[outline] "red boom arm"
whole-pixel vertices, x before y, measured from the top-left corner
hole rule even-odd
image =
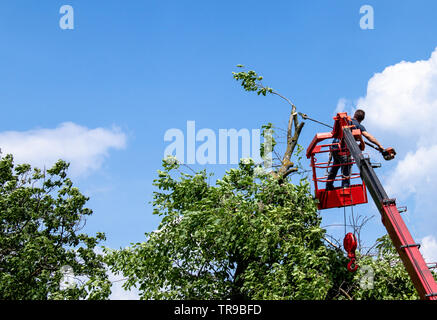
[[[357,165],[360,171],[360,174],[381,214],[383,223],[396,249],[399,254],[414,285],[421,299],[430,300],[437,300],[437,285],[432,274],[422,256],[419,250],[420,245],[415,243],[396,206],[395,199],[390,199],[387,195],[372,167],[368,158],[364,157],[357,145],[354,137],[348,127],[343,128],[343,136],[347,146]]]

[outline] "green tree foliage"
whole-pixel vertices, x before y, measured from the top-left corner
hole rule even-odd
[[[248,71],[232,72],[234,79],[241,82],[241,86],[247,91],[252,91],[257,93],[257,95],[261,95],[266,96],[267,93],[278,94],[272,89],[274,88],[266,87],[262,84],[263,77],[259,75],[253,70]],[[244,65],[237,65],[238,68],[244,68]]]
[[[298,169],[291,160],[293,154],[295,149],[298,145],[298,139],[305,123],[300,121],[299,122],[297,108],[290,99],[284,96],[270,87],[265,86],[262,82],[263,78],[253,70],[245,71],[243,65],[237,65],[237,67],[243,70],[238,72],[232,72],[234,79],[239,82],[243,89],[248,92],[255,92],[259,95],[266,96],[268,93],[279,97],[288,103],[291,108],[286,133],[286,148],[280,160],[280,168],[273,173],[280,179],[285,178],[289,175],[298,171]],[[271,132],[272,124],[269,123],[267,126],[263,126],[263,133]],[[265,155],[264,154],[265,145],[261,145],[261,156]]]
[[[106,274],[102,255],[95,252],[96,245],[106,237],[101,232],[94,237],[78,232],[84,224],[85,217],[91,215],[92,211],[84,206],[88,199],[75,187],[67,176],[68,164],[60,160],[50,169],[44,172],[26,164],[14,166],[12,155],[8,155],[0,160],[0,215],[1,219],[0,232],[0,299],[105,299],[110,293],[110,285]],[[76,285],[63,289],[59,287],[63,275],[60,269],[65,266],[70,266],[77,280]]]
[[[323,242],[324,230],[320,228],[321,217],[309,192],[309,184],[304,179],[298,184],[285,183],[281,185],[261,167],[256,166],[251,159],[242,159],[238,168],[232,169],[214,185],[209,184],[209,176],[203,171],[196,174],[181,173],[179,164],[174,161],[164,161],[164,167],[154,184],[159,189],[154,196],[154,213],[162,216],[162,222],[156,231],[146,234],[148,240],[119,251],[106,250],[108,262],[113,272],[121,272],[127,277],[126,288],[137,285],[143,299],[221,299],[234,298],[257,299],[325,299],[331,287],[336,284],[338,273],[331,267],[341,259],[345,267],[346,259],[335,250],[327,248]],[[180,171],[179,178],[173,177],[173,171]]]
[[[420,299],[401,260],[388,235],[386,235],[376,240],[376,255],[363,255],[359,257],[360,263],[360,267],[355,275],[353,280],[345,290],[349,291],[350,296],[354,299],[377,300],[403,300]],[[371,275],[373,282],[366,281]]]
[[[242,159],[238,167],[230,170],[220,179],[211,184],[211,176],[205,172],[187,173],[182,171],[183,166],[174,157],[166,158],[154,184],[158,191],[154,192],[154,214],[162,216],[162,220],[157,230],[146,234],[145,241],[120,250],[106,249],[106,261],[112,272],[126,276],[125,289],[138,288],[142,299],[408,299],[418,298],[404,267],[395,253],[394,249],[387,237],[379,239],[376,255],[361,255],[357,252],[360,269],[355,273],[348,272],[346,268],[348,261],[344,250],[327,239],[326,230],[321,228],[321,217],[317,210],[317,205],[311,194],[308,179],[302,179],[293,184],[291,178],[302,167],[300,163],[302,149],[297,142],[304,123],[298,121],[296,108],[292,102],[261,82],[263,78],[254,71],[241,71],[232,74],[245,90],[264,96],[268,93],[278,96],[287,101],[291,107],[287,131],[286,149],[277,170],[267,173],[264,167],[257,165],[250,159]],[[271,144],[261,144],[261,156],[272,152],[276,144],[275,139],[271,139]],[[263,126],[263,137],[273,135],[273,124]],[[373,281],[370,285],[362,282],[370,268],[373,272]],[[296,160],[297,164],[291,161],[292,155]]]
[[[237,168],[229,170],[221,180],[217,180],[215,185],[209,184],[210,176],[204,171],[194,174],[184,173],[175,159],[168,159],[163,162],[163,169],[154,183],[159,189],[154,196],[154,214],[162,216],[162,222],[157,230],[146,234],[146,241],[121,250],[104,249],[107,253],[106,260],[113,272],[123,274],[128,279],[124,286],[127,290],[134,286],[140,288],[141,299],[336,299],[345,300],[418,299],[417,294],[401,261],[387,235],[376,242],[376,253],[363,255],[357,252],[359,268],[356,273],[349,273],[346,268],[348,261],[343,250],[325,242],[326,231],[320,227],[321,219],[309,189],[308,181],[303,179],[296,185],[287,180],[279,185],[278,180],[248,159],[243,159]]]
[[[356,273],[349,273],[346,268],[348,261],[345,251],[326,239],[326,231],[320,227],[321,217],[317,211],[315,202],[310,193],[308,180],[303,179],[295,185],[288,179],[281,182],[248,159],[243,159],[237,168],[229,170],[215,185],[210,185],[210,176],[204,171],[194,174],[184,173],[175,159],[168,159],[163,162],[163,169],[154,183],[159,190],[154,195],[154,213],[163,217],[158,230],[146,234],[146,241],[121,250],[107,250],[107,262],[114,273],[121,273],[128,279],[124,287],[128,289],[134,286],[140,289],[141,299],[309,299],[351,300],[418,299],[417,294],[405,269],[388,236],[381,237],[376,244],[376,254],[357,254],[359,268]]]

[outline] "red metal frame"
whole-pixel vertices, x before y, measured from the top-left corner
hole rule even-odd
[[[327,190],[323,189],[318,191],[315,196],[319,201],[318,206],[319,210],[343,207],[361,204],[368,203],[367,192],[364,182],[363,184],[359,184],[353,185],[347,188],[337,188],[333,190]]]
[[[437,300],[437,284],[431,272],[419,250],[420,245],[415,243],[411,235],[398,210],[394,201],[383,204],[381,212],[382,217],[382,221],[387,230],[396,249],[421,299],[426,300]]]
[[[333,131],[329,133],[317,133],[310,144],[307,150],[306,156],[311,159],[311,165],[313,174],[313,178],[315,190],[315,197],[319,200],[318,207],[319,210],[349,206],[366,203],[368,202],[367,193],[365,184],[361,181],[360,174],[351,172],[350,180],[360,179],[360,183],[354,184],[347,188],[335,188],[332,190],[327,190],[324,188],[319,188],[319,183],[327,184],[328,181],[326,176],[320,177],[318,176],[317,169],[328,169],[335,166],[348,165],[353,165],[354,161],[347,163],[338,165],[334,165],[327,162],[318,162],[316,157],[318,154],[329,153],[332,146],[337,145],[338,148],[342,148],[340,143],[318,144],[327,139],[337,138],[341,139],[343,135],[340,125],[349,126],[350,118],[344,112],[333,119],[336,120]],[[345,179],[337,175],[333,181],[340,181]],[[361,135],[360,130],[353,130],[355,136]],[[343,153],[347,153],[347,148],[345,148]]]

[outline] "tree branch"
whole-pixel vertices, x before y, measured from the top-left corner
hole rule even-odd
[[[353,299],[345,290],[340,287],[339,289],[349,300],[353,300]]]
[[[263,77],[258,75],[255,71],[251,70],[247,72],[244,71],[240,72],[233,72],[233,76],[237,81],[241,81],[241,84],[246,91],[254,91],[259,95],[261,94],[265,96],[268,93],[274,94],[287,102],[291,107],[291,112],[289,118],[287,129],[287,143],[286,150],[282,159],[280,168],[276,173],[272,172],[275,177],[282,179],[286,177],[298,169],[291,169],[294,165],[291,161],[291,157],[297,144],[298,139],[305,122],[299,123],[298,114],[296,111],[296,107],[292,101],[269,87],[264,86],[262,82]],[[244,65],[236,65],[240,68],[244,68]],[[293,133],[293,126],[294,128],[294,136]]]

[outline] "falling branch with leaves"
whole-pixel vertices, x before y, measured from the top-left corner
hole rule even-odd
[[[291,110],[288,122],[287,130],[286,149],[282,157],[281,164],[275,174],[279,178],[284,179],[290,174],[297,171],[298,169],[291,160],[291,157],[297,145],[298,139],[305,123],[303,122],[299,122],[297,109],[293,102],[270,87],[264,86],[262,82],[263,78],[254,71],[248,71],[232,72],[234,79],[241,81],[241,85],[247,92],[255,92],[259,95],[265,96],[268,94],[276,95],[285,101],[291,106]],[[238,68],[244,68],[244,65],[237,65]]]

